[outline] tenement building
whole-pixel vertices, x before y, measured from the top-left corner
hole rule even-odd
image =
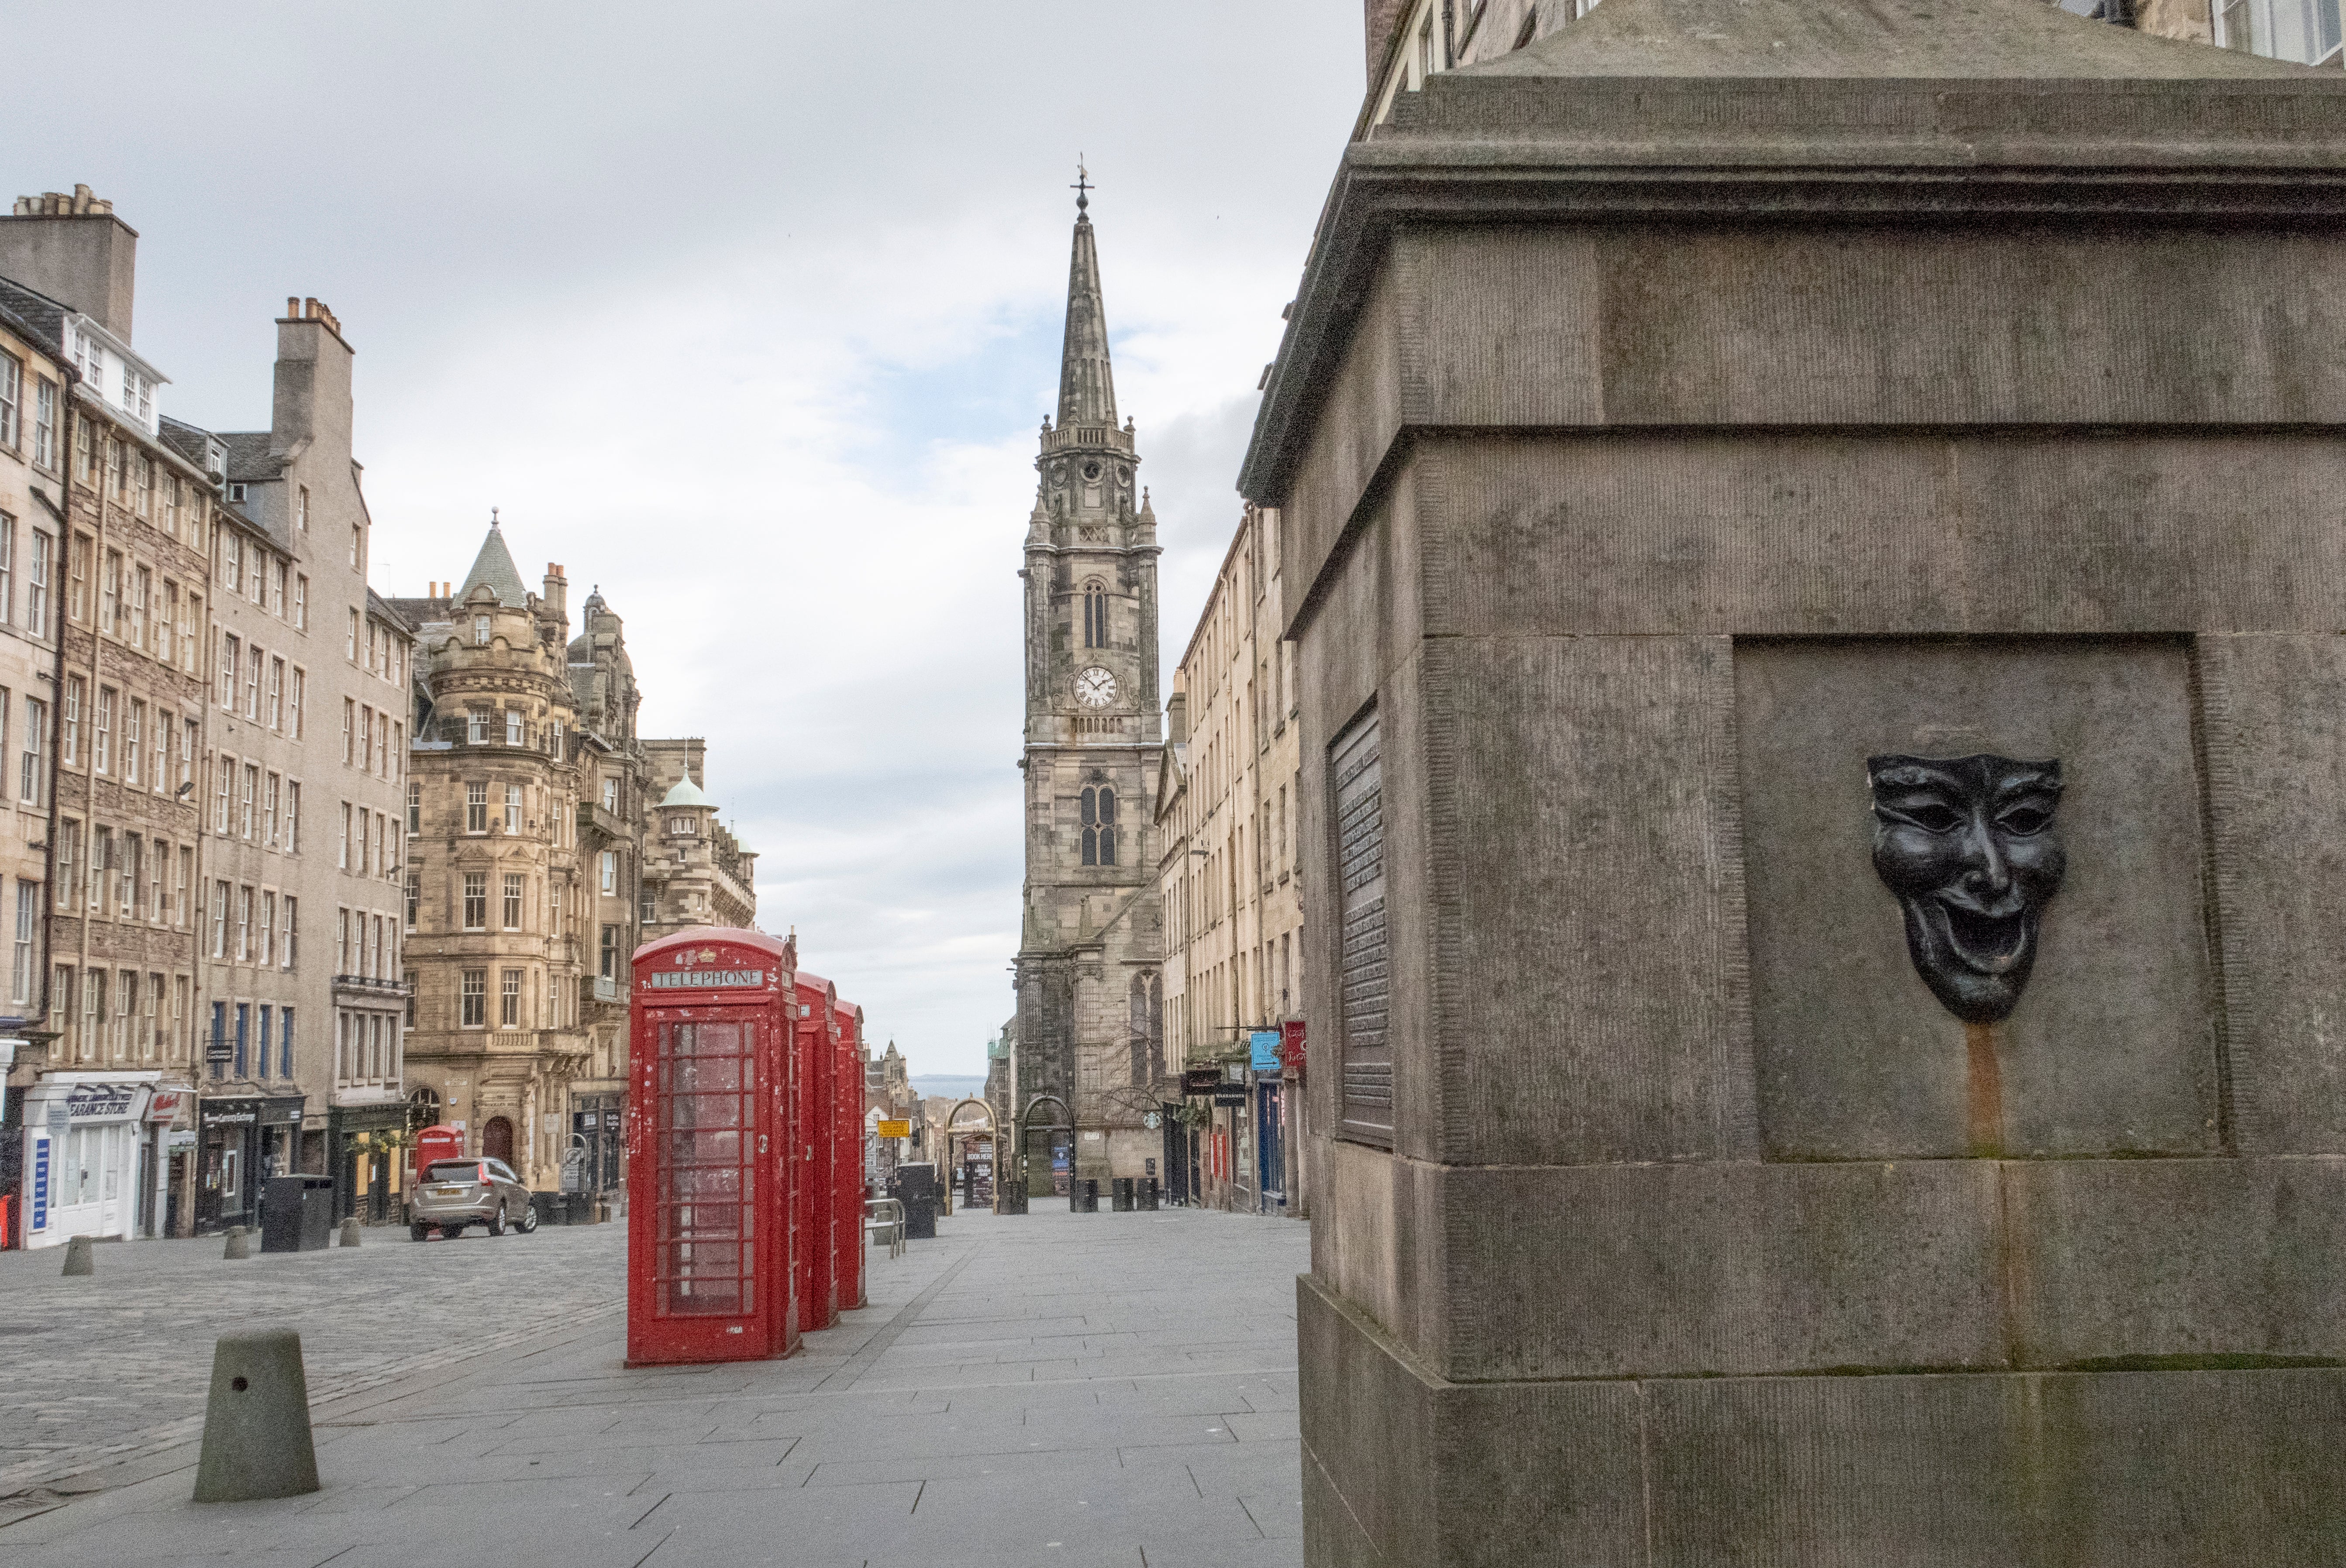
[[[588,1037],[587,1062],[570,1091],[564,1180],[577,1191],[608,1191],[621,1181],[632,952],[641,943],[643,827],[649,801],[649,762],[636,728],[641,697],[625,641],[624,625],[597,588],[584,603],[580,634],[568,644],[568,671],[577,715],[578,831],[586,879],[581,932],[593,941],[592,972],[580,982],[581,1017]]]
[[[405,972],[414,994],[405,1081],[418,1121],[448,1123],[464,1131],[467,1150],[506,1161],[534,1189],[555,1190],[567,1145],[570,1085],[589,1069],[589,1037],[581,1014],[581,982],[589,972],[580,932],[587,907],[580,887],[579,748],[563,571],[549,565],[540,595],[526,589],[495,522],[469,574],[454,594],[392,601],[392,609],[418,628],[420,694],[410,746]]]
[[[1158,893],[1166,933],[1165,1007],[1168,1056],[1148,1064],[1158,1095],[1169,1103],[1179,1096],[1171,1077],[1185,1065],[1219,1066],[1247,1089],[1236,1106],[1191,1098],[1167,1124],[1166,1190],[1215,1207],[1303,1213],[1297,1140],[1302,1103],[1288,1091],[1275,1041],[1301,1016],[1302,881],[1295,853],[1299,768],[1290,646],[1280,639],[1286,612],[1276,509],[1247,506],[1175,677],[1168,708],[1168,739],[1158,791]]]
[[[49,583],[58,554],[59,521],[66,513],[64,421],[67,390],[76,374],[60,341],[7,306],[0,303],[0,915],[10,937],[5,992],[0,994],[0,1034],[13,1040],[46,1034],[41,1003],[46,982],[44,946],[50,757],[50,690],[56,673],[56,618]],[[36,1044],[18,1061],[16,1044],[0,1042],[0,1080],[6,1080],[9,1115],[0,1119],[0,1197],[20,1193],[23,1145],[16,1105],[48,1053]],[[33,562],[41,563],[37,593],[26,576]]]
[[[48,680],[18,696],[16,741],[39,747],[49,717],[21,696],[54,693],[57,745],[54,767],[46,994],[20,1010],[45,1020],[35,1076],[23,1097],[21,1156],[36,1186],[26,1233],[38,1245],[74,1235],[148,1234],[159,1228],[191,1175],[184,1160],[167,1157],[190,1069],[195,992],[192,890],[198,877],[197,755],[201,742],[209,476],[161,439],[158,402],[165,378],[131,344],[136,233],[82,189],[71,197],[26,198],[0,223],[0,302],[43,345],[55,381],[30,388],[34,463],[45,482],[32,487],[25,557],[4,565],[28,632],[46,639],[55,613],[60,632]],[[21,810],[27,781],[20,751],[11,782]]]
[[[1118,426],[1094,228],[1078,195],[1058,407],[1042,428],[1038,490],[1025,545],[1025,882],[1020,948],[1015,961],[1018,1148],[1031,1196],[1065,1192],[1067,1179],[1143,1176],[1159,1144],[1145,1124],[1158,1104],[1149,1084],[1159,1045],[1161,932],[1155,887],[1154,802],[1162,742],[1158,709],[1156,518],[1135,478],[1138,461],[1131,422]]]
[[[352,351],[333,311],[312,299],[291,299],[279,321],[270,428],[212,435],[174,424],[168,433],[186,450],[225,449],[225,504],[213,545],[212,686],[201,794],[206,820],[197,932],[208,1064],[202,1105],[202,1159],[222,1177],[199,1196],[198,1225],[253,1224],[259,1179],[291,1171],[336,1177],[338,1211],[385,1217],[399,1176],[388,1136],[402,1125],[399,863],[411,629],[366,587],[371,524],[353,454]]]

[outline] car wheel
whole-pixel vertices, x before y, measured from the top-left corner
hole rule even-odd
[[[461,1224],[444,1224],[440,1227],[443,1237],[449,1240],[454,1240],[461,1237],[464,1226]]]
[[[540,1220],[534,1204],[523,1212],[523,1216],[516,1223],[515,1228],[521,1234],[526,1235],[532,1233],[537,1228]]]
[[[411,1239],[415,1242],[422,1242],[427,1240],[433,1227],[427,1224],[418,1222],[410,1225]]]
[[[503,1236],[505,1229],[505,1223],[502,1208],[492,1211],[484,1223],[488,1235],[492,1237]]]

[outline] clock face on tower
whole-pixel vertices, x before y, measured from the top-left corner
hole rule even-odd
[[[1111,672],[1099,667],[1090,667],[1082,671],[1076,678],[1075,690],[1077,700],[1086,707],[1096,709],[1107,707],[1114,701],[1117,694],[1117,683]]]

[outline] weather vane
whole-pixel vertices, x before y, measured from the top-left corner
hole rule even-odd
[[[1078,180],[1071,188],[1078,190],[1078,199],[1077,203],[1079,213],[1086,211],[1088,206],[1087,190],[1097,188],[1088,181],[1087,171],[1082,160],[1083,155],[1079,152]]]

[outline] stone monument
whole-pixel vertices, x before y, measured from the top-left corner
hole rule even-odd
[[[1608,0],[1586,17],[1493,65],[1435,76],[1344,158],[1258,425],[1241,488],[1280,507],[1302,701],[1306,871],[1321,899],[1309,995],[1314,1259],[1299,1286],[1308,1563],[1841,1568],[2277,1568],[2346,1562],[2346,78],[2076,19],[2036,0]]]

